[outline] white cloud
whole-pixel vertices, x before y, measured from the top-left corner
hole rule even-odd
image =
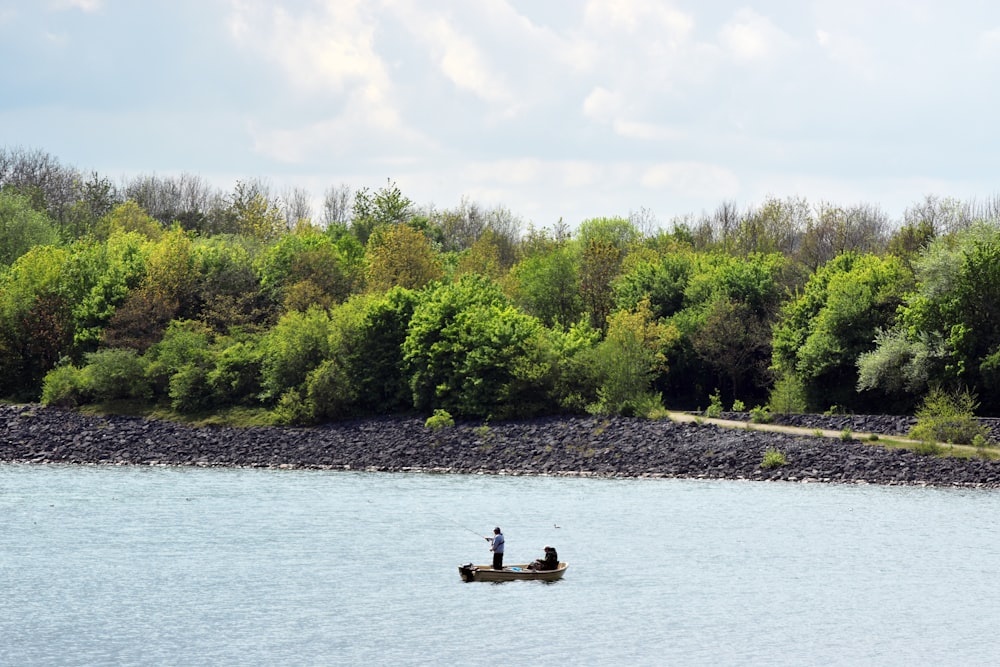
[[[675,39],[687,38],[693,29],[694,23],[692,16],[672,7],[667,3],[660,0],[590,0],[585,7],[585,21],[588,26],[602,30],[620,30],[631,33],[651,31],[664,32],[666,37]]]
[[[641,176],[641,183],[644,187],[652,189],[666,189],[673,192],[690,196],[714,198],[721,201],[734,196],[740,191],[740,181],[736,174],[723,166],[693,161],[678,161],[656,164],[647,168]]]
[[[601,122],[609,122],[614,120],[621,112],[624,105],[622,96],[603,87],[599,86],[592,90],[583,102],[583,112],[586,117]]]
[[[745,8],[738,11],[732,19],[722,27],[719,34],[720,42],[733,59],[739,62],[757,62],[775,59],[793,47],[794,40],[765,17]]]
[[[833,33],[824,29],[816,29],[816,41],[831,61],[844,66],[854,73],[870,81],[876,77],[876,62],[870,50],[863,41],[848,34],[838,33]]]
[[[613,127],[616,134],[622,137],[647,141],[663,141],[680,139],[684,134],[678,130],[668,126],[646,122],[630,121],[618,119],[614,122]]]
[[[1000,57],[1000,27],[984,31],[979,35],[978,42],[978,52],[981,57],[992,59]]]
[[[53,10],[58,11],[79,10],[88,13],[99,11],[103,5],[103,0],[51,0],[49,5]]]
[[[450,18],[443,14],[435,14],[406,0],[394,0],[391,5],[394,14],[423,45],[429,51],[432,60],[448,80],[459,89],[472,94],[490,103],[506,106],[512,106],[516,100],[502,74],[488,63],[488,58],[466,31],[461,30]]]

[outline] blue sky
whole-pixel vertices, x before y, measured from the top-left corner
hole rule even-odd
[[[893,219],[927,195],[981,200],[999,194],[1000,132],[996,129],[1000,73],[1000,4],[986,1],[862,0],[676,2],[649,0],[0,0],[0,145],[44,150],[70,165],[118,180],[137,174],[197,174],[228,191],[237,179],[262,178],[275,188],[304,187],[319,201],[329,185],[379,188],[391,178],[414,203],[443,209],[458,207],[463,197],[488,207],[502,205],[537,227],[647,209],[662,223],[734,200],[741,209],[770,197],[805,196],[812,204],[879,204]]]

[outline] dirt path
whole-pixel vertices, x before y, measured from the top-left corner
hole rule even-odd
[[[695,422],[711,424],[726,428],[766,431],[808,436],[819,436],[840,439],[844,436],[842,431],[762,423],[758,423],[710,418],[683,412],[668,412],[668,418],[677,422]],[[905,445],[915,445],[920,443],[902,436],[876,434],[852,431],[851,436],[855,439],[875,444],[881,439],[886,438]]]

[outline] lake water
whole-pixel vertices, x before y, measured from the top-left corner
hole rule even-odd
[[[1000,657],[1000,492],[686,480],[633,480],[217,469],[0,465],[0,665],[839,665],[990,664]],[[484,537],[498,524],[505,530],[508,563],[529,561],[551,543],[570,566],[561,582],[462,583],[457,565],[490,560]]]

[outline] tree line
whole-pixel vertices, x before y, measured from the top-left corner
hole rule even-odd
[[[195,414],[249,408],[279,423],[307,423],[388,414],[445,410],[459,418],[502,419],[561,413],[646,415],[659,408],[697,409],[714,402],[786,412],[912,412],[931,393],[945,391],[974,396],[985,416],[1000,412],[1000,200],[972,202],[926,197],[894,221],[875,205],[811,205],[802,198],[771,199],[743,210],[728,201],[712,212],[659,223],[649,210],[538,228],[503,207],[487,208],[466,200],[450,210],[416,205],[391,181],[375,189],[329,188],[320,214],[314,217],[309,193],[295,189],[276,194],[263,181],[238,181],[230,192],[217,191],[196,176],[139,176],[117,185],[95,173],[83,173],[40,151],[0,148],[0,396],[68,406],[124,400]]]

